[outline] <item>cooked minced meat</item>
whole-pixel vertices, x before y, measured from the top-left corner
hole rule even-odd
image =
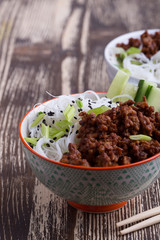
[[[131,38],[130,38],[128,43],[126,44],[122,43],[118,43],[117,46],[117,47],[121,47],[125,50],[129,49],[131,47],[135,47],[139,48],[141,44],[142,46],[142,52],[149,58],[151,58],[156,52],[160,50],[160,32],[155,32],[155,34],[149,34],[148,31],[146,31],[141,35],[141,39]]]
[[[81,112],[80,115],[81,116],[79,132],[77,136],[80,140],[78,144],[69,143],[69,152],[64,154],[61,160],[61,162],[75,165],[97,167],[115,166],[133,163],[139,161],[143,160],[152,156],[160,152],[160,113],[156,112],[155,114],[153,106],[148,106],[145,96],[142,102],[134,105],[135,101],[129,100],[124,103],[120,103],[120,105],[105,112],[96,116],[94,113],[87,114],[86,112]],[[151,137],[153,139],[150,141],[146,141],[132,140],[128,137],[131,135],[136,135],[138,134],[143,134]]]

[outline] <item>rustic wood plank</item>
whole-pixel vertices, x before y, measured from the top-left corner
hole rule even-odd
[[[68,205],[67,201],[57,196],[46,188],[37,180],[26,162],[18,134],[18,125],[23,115],[37,103],[52,98],[45,91],[49,91],[53,95],[65,94],[84,91],[90,89],[97,91],[106,91],[109,85],[103,54],[104,47],[112,38],[126,32],[149,27],[159,27],[159,14],[160,7],[159,0],[155,0],[154,4],[149,1],[137,1],[132,2],[120,0],[109,1],[81,0],[32,0],[24,1],[16,0],[10,1],[5,0],[0,3],[0,104],[1,109],[0,156],[0,239],[41,239],[90,240],[94,239],[101,240],[121,240],[125,239],[133,240],[138,239],[143,240],[147,239],[154,240],[160,239],[160,224],[121,237],[115,226],[116,222],[137,213],[159,205],[160,195],[159,180],[141,195],[131,200],[120,210],[105,214],[92,214],[80,212]]]

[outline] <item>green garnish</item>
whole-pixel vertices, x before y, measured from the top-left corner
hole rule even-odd
[[[151,137],[146,135],[140,134],[138,135],[131,135],[128,137],[132,140],[139,140],[146,141],[150,141],[153,139]]]
[[[52,138],[50,139],[54,138],[55,135],[61,131],[59,130],[55,127],[49,127],[49,138]]]
[[[36,126],[43,118],[45,115],[44,113],[39,114],[39,112],[37,117],[31,125],[31,128]]]
[[[79,98],[78,100],[77,98],[76,103],[79,108],[82,108],[83,107],[83,103]]]
[[[139,53],[141,52],[141,49],[135,47],[131,47],[126,51],[127,55]]]
[[[48,124],[47,126],[43,123],[42,122],[41,127],[42,134],[45,138],[49,138],[49,128]]]
[[[62,121],[57,121],[55,122],[56,126],[57,126],[62,130],[68,129],[70,128],[68,127],[73,125],[72,122],[70,122],[66,120],[60,120]]]
[[[74,115],[75,111],[75,109],[73,105],[72,107],[69,103],[68,105],[64,111],[64,115],[67,121],[70,122]]]
[[[65,135],[66,132],[62,130],[60,131],[56,134],[52,137],[54,138],[52,139],[57,140],[60,138]]]
[[[134,60],[131,60],[131,63],[135,65],[142,65],[142,63],[138,61]]]
[[[34,146],[38,143],[36,142],[41,138],[24,138],[25,140],[26,141]]]
[[[97,115],[102,113],[112,108],[106,106],[102,106],[100,107],[99,107],[92,109],[89,110],[88,113],[89,114],[93,112],[94,113]]]

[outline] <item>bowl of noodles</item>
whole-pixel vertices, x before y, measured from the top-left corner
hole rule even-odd
[[[60,96],[38,105],[27,113],[23,118],[20,124],[19,129],[20,138],[24,148],[26,159],[38,179],[49,189],[59,196],[67,200],[70,205],[83,211],[92,212],[106,212],[115,210],[124,206],[128,200],[136,196],[149,187],[160,175],[160,156],[159,152],[160,144],[155,139],[144,154],[144,149],[149,143],[150,138],[144,140],[142,146],[139,140],[135,142],[141,147],[146,146],[138,153],[142,160],[138,161],[131,161],[131,157],[123,157],[123,163],[121,156],[119,161],[117,157],[122,155],[122,150],[116,146],[116,141],[121,138],[115,138],[115,134],[108,134],[104,136],[105,131],[104,114],[111,114],[106,117],[108,120],[110,115],[115,116],[115,112],[118,106],[117,113],[125,107],[130,109],[132,103],[129,101],[124,106],[106,97],[106,93],[97,93],[90,91],[66,96]],[[107,158],[103,150],[104,145],[99,145],[99,156],[93,151],[94,141],[93,139],[98,137],[97,144],[102,143],[104,139],[114,139],[114,146],[105,144],[106,150],[108,147],[108,155],[110,159]],[[88,133],[90,134],[90,139],[86,141],[81,142],[81,153],[74,147],[80,143],[80,135],[85,138]],[[99,134],[95,133],[93,127],[95,121],[99,121]],[[115,128],[110,121],[108,131],[111,131]],[[121,145],[128,141],[125,136],[125,140],[121,141]],[[100,160],[100,155],[102,159],[102,165],[99,164]],[[84,148],[86,149],[83,155]],[[157,147],[157,152],[154,151]],[[136,108],[132,106],[133,110]],[[88,127],[85,118],[87,120]],[[133,147],[133,153],[135,152]]]
[[[137,85],[140,78],[145,80],[154,82],[160,85],[160,29],[151,29],[147,30],[142,30],[128,33],[120,36],[114,39],[105,46],[104,54],[106,61],[107,67],[107,71],[110,82],[111,82],[113,78],[119,69],[127,69],[131,73],[130,82]]]

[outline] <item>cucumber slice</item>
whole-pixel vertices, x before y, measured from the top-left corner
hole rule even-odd
[[[127,83],[125,87],[124,88],[121,93],[122,95],[126,95],[126,94],[132,97],[132,99],[136,99],[135,98],[137,92],[138,86],[135,85],[130,83]],[[124,97],[120,97],[119,100],[119,101],[124,102],[130,99],[129,97],[125,96]]]
[[[107,97],[112,99],[114,97],[121,94],[122,91],[126,85],[128,81],[129,77],[129,75],[123,71],[121,70],[119,70],[113,80],[109,88],[107,93]],[[113,100],[116,101],[116,99]]]
[[[140,80],[138,85],[138,89],[134,100],[135,100],[136,104],[138,102],[142,102],[143,100],[143,96],[145,96],[148,86],[153,86],[157,87],[157,84],[156,83],[143,80]]]
[[[155,112],[160,112],[160,100],[159,102],[160,98],[160,88],[155,87],[153,86],[149,93],[147,101],[149,106],[154,106]]]

